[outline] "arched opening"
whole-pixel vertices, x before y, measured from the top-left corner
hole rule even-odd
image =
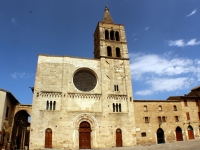
[[[46,106],[46,110],[50,109],[49,108],[49,101],[47,101]]]
[[[109,31],[107,30],[105,30],[105,39],[108,40],[109,38]]]
[[[116,50],[116,57],[121,57],[120,48],[117,47]]]
[[[164,134],[164,132],[160,127],[157,131],[157,142],[158,144],[165,143]]]
[[[53,110],[55,110],[56,106],[56,101],[54,101],[53,106]]]
[[[114,30],[110,31],[110,38],[111,40],[115,40],[114,37],[114,31],[112,31]]]
[[[79,130],[79,149],[91,149],[91,128],[89,123],[85,121],[84,121],[80,123]]]
[[[52,130],[49,128],[47,128],[45,132],[45,148],[52,148]]]
[[[115,104],[113,102],[113,112],[115,112]]]
[[[159,111],[162,111],[162,107],[163,106],[159,105]]]
[[[52,101],[50,101],[50,110],[52,110]]]
[[[122,134],[121,129],[118,128],[116,131],[116,147],[122,147]]]
[[[118,112],[118,104],[116,104],[116,112]]]
[[[30,131],[26,128],[30,127],[30,122],[29,124],[28,119],[30,115],[24,110],[22,110],[18,111],[15,115],[14,119],[14,123],[12,131],[12,136],[11,141],[13,141],[12,146],[16,147],[14,148],[17,149],[23,149],[25,145],[26,146],[29,146],[29,133]]]
[[[119,104],[119,112],[121,112],[121,104]]]
[[[120,41],[119,36],[119,32],[117,30],[115,33],[115,37],[116,41]]]
[[[188,131],[188,138],[189,140],[194,139],[194,135],[193,128],[190,124],[187,129]]]
[[[144,112],[147,112],[148,110],[147,106],[145,104],[144,106]]]
[[[112,54],[112,50],[110,46],[108,46],[107,49],[107,56],[110,56],[111,58]]]
[[[183,141],[182,129],[179,127],[177,127],[176,130],[176,140],[179,141]]]

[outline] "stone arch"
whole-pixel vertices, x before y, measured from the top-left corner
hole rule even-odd
[[[74,135],[73,137],[74,147],[79,148],[79,143],[78,145],[79,141],[78,142],[79,138],[79,133],[80,125],[82,122],[86,122],[90,125],[91,129],[90,127],[91,131],[91,148],[97,146],[96,139],[96,132],[98,125],[97,121],[94,116],[90,115],[92,114],[84,113],[80,113],[82,114],[77,115],[73,120],[72,126],[74,127]]]
[[[86,121],[90,124],[91,128],[93,129],[97,127],[97,121],[95,117],[87,113],[82,113],[78,115],[74,118],[73,123],[73,127],[78,128],[79,128],[81,122]]]

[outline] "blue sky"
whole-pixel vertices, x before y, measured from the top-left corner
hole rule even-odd
[[[98,1],[90,0],[75,0],[71,1],[63,0],[0,0],[0,88],[8,90],[22,103],[27,104],[32,104],[32,94],[29,87],[34,85],[35,76],[38,54],[64,55],[93,58],[93,34],[98,22],[102,20],[105,6],[108,5],[112,17],[115,23],[125,25],[131,68],[132,80],[134,99],[153,99],[164,100],[171,96],[182,95],[186,94],[193,88],[199,85],[200,79],[200,0],[138,0],[102,0]]]

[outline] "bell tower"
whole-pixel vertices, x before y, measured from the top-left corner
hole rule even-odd
[[[104,11],[104,15],[102,20],[100,23],[99,21],[94,34],[94,58],[99,59],[102,57],[110,58],[127,59],[128,59],[128,54],[127,43],[126,38],[124,25],[120,24],[115,24],[109,12],[109,10],[107,6],[106,6]]]

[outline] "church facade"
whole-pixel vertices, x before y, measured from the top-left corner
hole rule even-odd
[[[81,149],[100,148],[122,146],[131,146],[136,145],[136,139],[134,111],[130,70],[129,60],[125,30],[123,25],[114,23],[110,15],[108,8],[106,8],[104,14],[103,20],[98,23],[94,35],[94,59],[87,59],[65,56],[59,56],[39,55],[35,82],[32,109],[30,137],[30,141],[29,145],[30,149],[57,148],[70,148]]]

